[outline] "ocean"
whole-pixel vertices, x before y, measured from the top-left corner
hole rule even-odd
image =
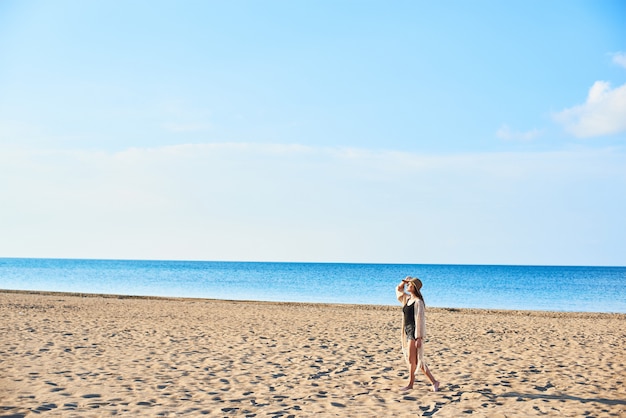
[[[470,308],[588,312],[603,312],[626,313],[626,267],[470,265],[384,264],[256,262],[176,261],[48,259],[0,258],[0,289],[52,291],[107,294],[204,298],[234,300],[273,301],[386,305],[395,305],[395,286],[407,275],[419,277],[423,283],[423,293],[427,306],[453,308]]]

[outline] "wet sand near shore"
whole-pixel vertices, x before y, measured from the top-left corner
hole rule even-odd
[[[400,392],[408,377],[400,346],[400,307],[134,297],[40,292],[0,291],[0,417],[204,416],[293,417],[308,416],[379,417],[394,416],[483,417],[571,416],[626,417],[626,314],[571,313],[427,308],[428,337],[425,348],[426,361],[442,387],[434,394],[425,376],[419,374],[413,391]]]

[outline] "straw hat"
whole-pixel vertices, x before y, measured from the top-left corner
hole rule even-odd
[[[420,279],[415,277],[410,277],[409,275],[406,280],[414,285],[416,290],[419,291],[422,287],[422,283]]]

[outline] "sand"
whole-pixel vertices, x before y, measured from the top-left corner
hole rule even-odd
[[[377,417],[402,416],[472,417],[583,416],[626,416],[626,315],[442,309],[427,308],[429,336],[425,346],[427,363],[441,384],[441,392],[433,393],[425,376],[419,374],[413,391],[400,392],[408,377],[399,342],[400,307],[244,302],[194,299],[146,298],[48,293],[0,291],[0,417],[51,416],[76,417],[127,416],[131,417],[204,416],[296,417],[307,416]]]

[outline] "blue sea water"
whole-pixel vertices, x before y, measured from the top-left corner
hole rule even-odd
[[[420,277],[424,285],[422,291],[428,306],[455,308],[474,308],[626,313],[626,267],[533,266],[381,264],[241,262],[96,260],[95,260],[0,258],[0,289],[54,291],[130,295],[188,297],[242,300],[391,305],[396,305],[394,288],[407,275]]]

